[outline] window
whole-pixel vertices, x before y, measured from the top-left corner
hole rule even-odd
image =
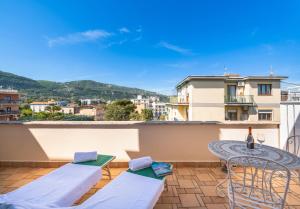
[[[262,96],[265,95],[271,95],[272,84],[258,84],[258,95]]]
[[[237,110],[229,110],[228,109],[227,114],[226,120],[237,120]]]
[[[11,96],[6,96],[5,95],[4,100],[9,101],[11,100]]]
[[[258,119],[260,120],[264,120],[271,121],[272,119],[272,110],[259,110],[258,113]]]

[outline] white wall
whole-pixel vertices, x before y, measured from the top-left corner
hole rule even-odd
[[[300,135],[300,102],[282,102],[280,106],[280,147],[283,148],[286,142],[286,140],[289,136],[296,135]]]
[[[191,122],[157,122],[153,123],[135,122],[34,122],[14,124],[0,124],[0,161],[28,161],[33,162],[71,160],[73,157],[73,153],[77,151],[87,151],[96,150],[100,153],[115,155],[118,162],[126,162],[130,159],[148,155],[159,161],[184,162],[217,162],[218,158],[211,153],[208,149],[208,145],[211,141],[218,140],[245,140],[249,125],[253,128],[254,137],[256,132],[261,132],[266,134],[266,144],[277,147],[278,145],[278,124],[273,124],[269,125],[263,124],[223,124]]]

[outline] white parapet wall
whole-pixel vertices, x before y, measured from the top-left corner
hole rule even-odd
[[[0,161],[18,161],[23,162],[27,161],[34,162],[56,161],[71,160],[75,151],[98,151],[98,153],[116,155],[116,162],[126,162],[131,159],[142,156],[150,155],[156,160],[175,162],[218,162],[217,158],[208,151],[208,144],[214,140],[245,140],[249,126],[253,127],[253,134],[260,133],[264,134],[266,139],[266,144],[277,147],[279,146],[279,125],[275,123],[264,124],[260,123],[221,123],[199,122],[30,122],[26,123],[4,123],[0,124]]]

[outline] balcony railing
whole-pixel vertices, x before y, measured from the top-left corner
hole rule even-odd
[[[252,104],[253,106],[254,102],[253,95],[248,95],[244,96],[225,96],[225,103],[230,104]]]
[[[0,111],[0,115],[13,115],[20,114],[20,111]]]
[[[174,96],[170,96],[169,99],[170,103],[173,104],[187,104],[189,103],[188,98],[189,97],[182,97]]]
[[[20,104],[20,100],[12,100],[14,99],[10,100],[4,99],[0,99],[0,104]]]

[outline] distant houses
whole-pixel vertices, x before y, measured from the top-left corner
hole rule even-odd
[[[78,115],[85,116],[90,116],[94,117],[95,120],[104,120],[104,107],[105,105],[103,101],[95,99],[85,99],[80,101],[81,105],[65,102],[67,101],[60,101],[50,100],[46,102],[36,101],[30,103],[30,108],[34,113],[43,112],[47,111],[47,107],[50,106],[59,106],[60,108],[59,112],[66,114]]]

